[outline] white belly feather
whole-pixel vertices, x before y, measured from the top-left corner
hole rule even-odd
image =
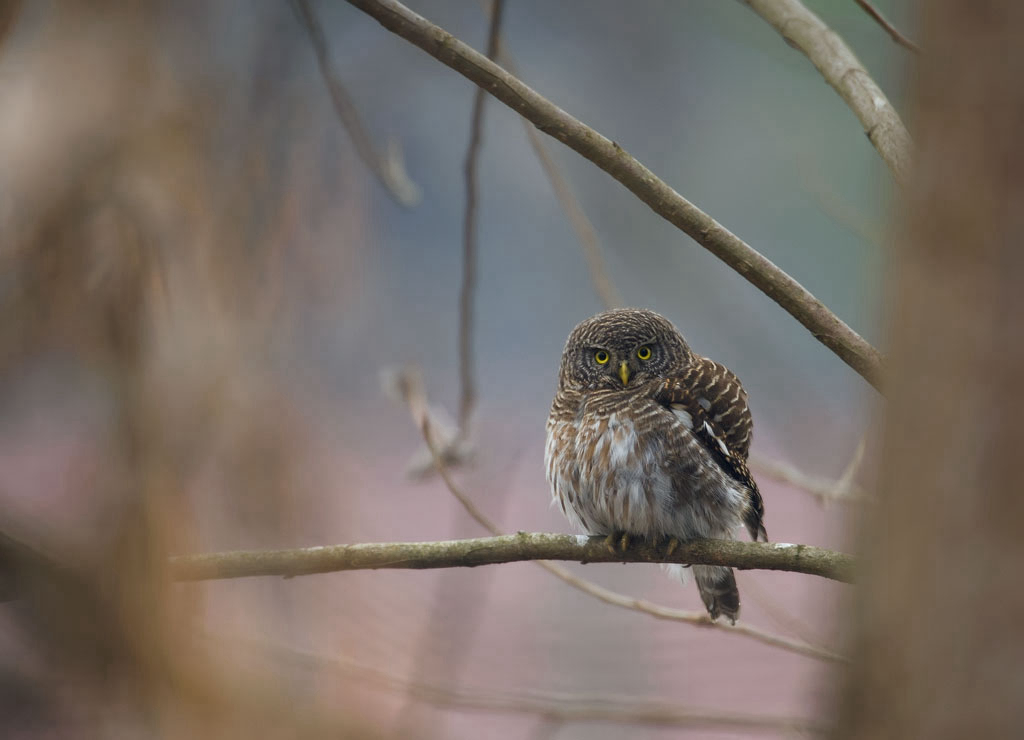
[[[566,420],[549,424],[545,458],[547,476],[552,486],[553,499],[576,526],[594,535],[622,531],[647,537],[674,536],[686,539],[697,537],[731,537],[731,531],[738,524],[745,502],[745,492],[710,460],[701,464],[701,475],[691,490],[677,490],[685,481],[673,481],[662,465],[665,455],[663,435],[648,435],[642,441],[633,422],[614,412],[583,426]],[[675,422],[687,430],[692,429],[692,419],[684,410],[675,411]],[[557,455],[558,439],[565,440],[562,448],[569,454]]]

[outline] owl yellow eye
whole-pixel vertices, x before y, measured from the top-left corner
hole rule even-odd
[[[605,364],[609,361],[610,357],[607,351],[599,350],[595,352],[594,359],[599,364]]]
[[[647,360],[651,358],[652,352],[649,346],[641,346],[637,351],[637,357],[641,360]]]

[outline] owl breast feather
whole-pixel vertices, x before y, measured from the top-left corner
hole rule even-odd
[[[703,450],[690,431],[693,422],[685,412],[673,412],[655,404],[643,414],[612,411],[549,422],[546,452],[547,476],[551,484],[554,500],[573,523],[590,534],[626,532],[647,537],[673,536],[683,538],[726,536],[738,523],[744,495]]]

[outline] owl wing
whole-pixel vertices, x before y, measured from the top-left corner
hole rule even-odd
[[[752,433],[752,420],[745,391],[736,376],[722,365],[706,358],[695,358],[684,375],[664,380],[656,395],[656,400],[668,408],[688,414],[692,423],[691,429],[695,436],[728,474],[749,489],[750,495],[743,520],[753,540],[768,540],[763,522],[764,504],[758,488],[748,469],[747,460]]]

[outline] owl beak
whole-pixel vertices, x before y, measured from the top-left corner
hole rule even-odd
[[[623,361],[620,365],[619,374],[620,377],[624,386],[628,385],[630,375],[630,371],[627,362]]]

